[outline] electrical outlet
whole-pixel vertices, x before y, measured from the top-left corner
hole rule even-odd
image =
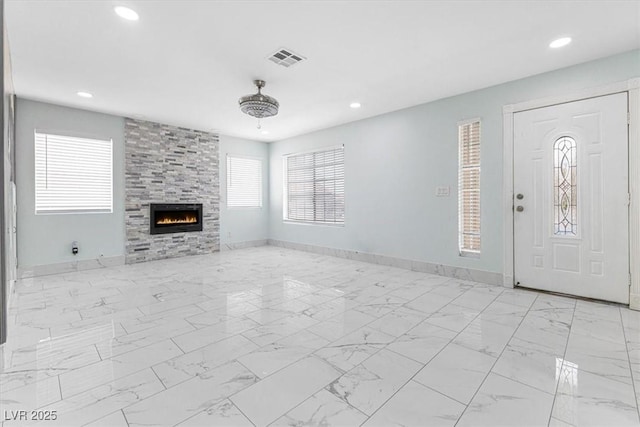
[[[436,197],[448,197],[450,194],[450,187],[448,186],[440,186],[436,188]]]

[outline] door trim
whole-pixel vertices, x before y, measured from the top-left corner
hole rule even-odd
[[[625,81],[586,90],[572,94],[527,101],[515,104],[511,104],[503,106],[503,219],[503,286],[510,288],[514,288],[514,222],[513,199],[514,195],[513,182],[514,126],[513,121],[515,113],[540,108],[618,93],[627,93],[629,105],[629,124],[628,128],[629,148],[628,154],[629,168],[629,189],[631,196],[629,210],[630,290],[630,309],[640,310],[640,78],[636,78]]]

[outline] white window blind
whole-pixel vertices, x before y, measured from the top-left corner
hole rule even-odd
[[[285,219],[295,221],[340,224],[344,224],[344,149],[341,147],[333,149],[292,155],[286,157],[286,195]]]
[[[232,156],[227,156],[227,207],[262,207],[262,160],[256,159]]]
[[[112,141],[82,138],[35,132],[35,202],[36,214],[59,213],[109,213],[113,211],[113,162]]]
[[[481,241],[480,189],[480,121],[459,125],[459,249],[461,254],[468,253],[480,253]]]

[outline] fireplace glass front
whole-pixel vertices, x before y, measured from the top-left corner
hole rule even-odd
[[[202,204],[152,204],[150,206],[150,234],[160,234],[197,231],[202,231]]]

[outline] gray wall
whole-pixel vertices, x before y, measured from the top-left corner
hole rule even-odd
[[[220,192],[221,200],[220,213],[221,245],[230,245],[245,242],[264,240],[268,239],[269,215],[269,149],[267,144],[259,142],[220,135]],[[233,155],[258,158],[262,159],[263,175],[262,173],[263,204],[262,208],[226,208],[226,158],[228,154]]]
[[[37,266],[118,256],[124,256],[124,149],[123,132],[124,120],[119,117],[22,99],[18,99],[16,109],[16,174],[18,217],[17,221],[18,263],[21,270]],[[114,157],[114,212],[109,214],[63,214],[35,215],[34,168],[34,133],[35,129],[44,131],[79,136],[113,139]],[[71,244],[74,240],[79,242],[79,254],[75,256],[71,254]]]
[[[343,249],[500,273],[502,269],[502,149],[502,107],[507,104],[580,91],[584,89],[640,76],[640,50],[631,52],[445,99],[270,144],[270,239]],[[282,219],[283,185],[282,155],[330,146],[345,145],[345,173],[346,217],[344,227],[285,223]],[[459,257],[458,253],[457,194],[457,123],[463,119],[481,117],[481,163],[482,255],[478,258]],[[450,186],[450,197],[434,197],[437,186]]]

